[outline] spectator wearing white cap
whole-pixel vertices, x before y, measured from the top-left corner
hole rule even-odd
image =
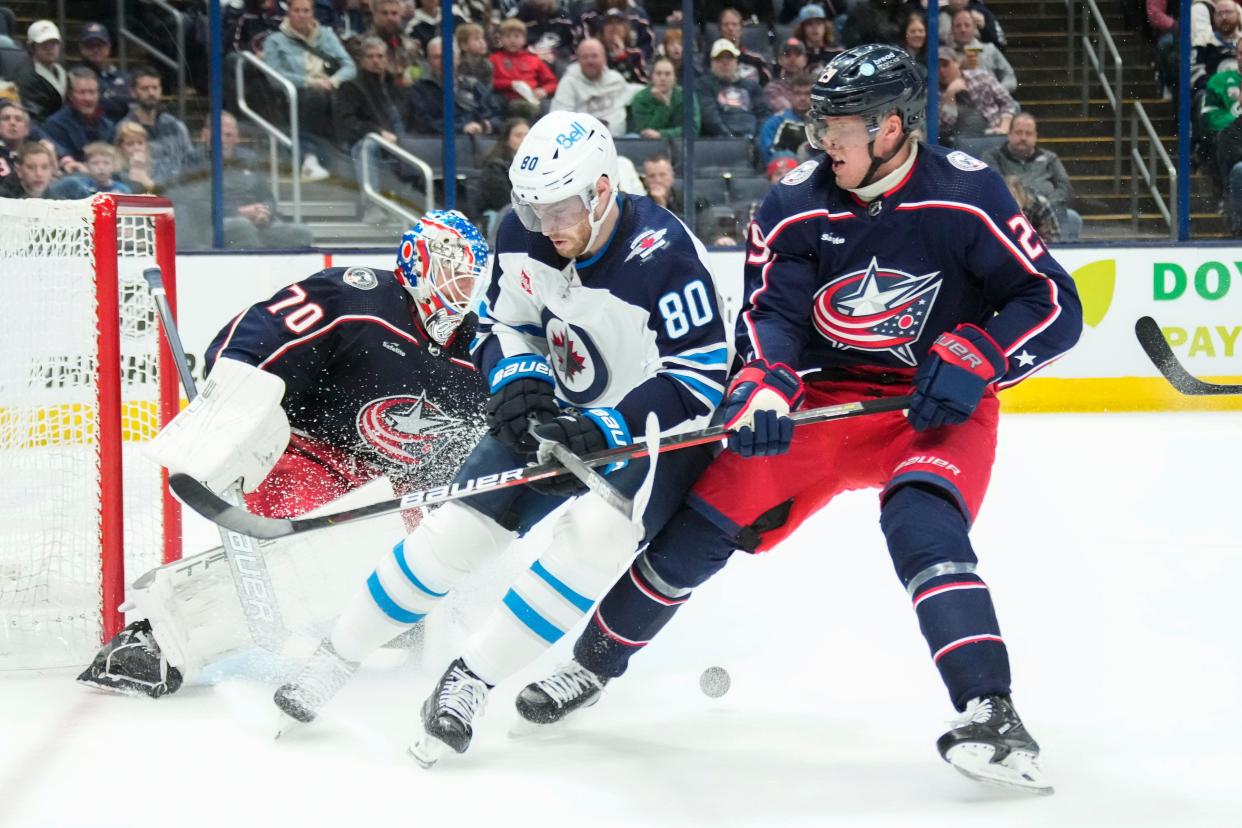
[[[699,79],[697,91],[701,108],[702,134],[706,137],[738,137],[753,138],[758,132],[758,125],[770,114],[761,89],[755,80],[738,78],[738,65],[739,49],[730,41],[722,37],[713,43],[710,53],[710,72]]]
[[[738,71],[739,77],[756,80],[762,86],[766,85],[771,78],[768,62],[763,56],[746,49],[742,42],[742,35],[744,27],[742,14],[735,8],[727,7],[719,13],[718,24],[720,37],[731,41],[739,50],[739,64]]]
[[[42,121],[62,107],[67,89],[67,71],[61,63],[61,36],[58,28],[51,20],[36,20],[27,30],[27,45],[33,60],[18,72],[15,79],[24,105],[35,121]]]

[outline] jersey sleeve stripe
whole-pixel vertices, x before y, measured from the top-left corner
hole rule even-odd
[[[706,348],[684,351],[664,357],[664,361],[673,360],[684,361],[706,366],[725,366],[728,357],[727,350],[724,346],[710,346]]]
[[[697,397],[704,401],[710,409],[714,409],[723,400],[723,389],[719,386],[714,387],[699,377],[669,371],[662,374],[682,383]]]
[[[1048,286],[1051,311],[1044,319],[1018,337],[1004,352],[1008,356],[1050,326],[1060,315],[1062,309],[1059,300],[1059,292],[1054,281],[1038,269],[1030,259],[999,228],[986,212],[973,205],[955,202],[941,201],[927,201],[898,205],[896,210],[939,209],[950,209],[968,213],[974,215],[981,220],[994,237],[1005,247],[1028,273],[1044,280]]]
[[[248,310],[237,315],[231,325],[228,333],[220,346],[217,350],[215,359],[219,359],[220,355],[227,349],[236,330],[241,321],[249,311]]]
[[[969,213],[979,218],[996,239],[1005,247],[1022,266],[1026,270],[1033,275],[1043,275],[1030,259],[1000,230],[990,216],[984,211],[976,206],[964,203],[945,201],[926,201],[908,203],[898,205],[895,209],[899,211],[910,211],[924,209],[949,209]]]
[[[380,325],[401,338],[422,347],[421,343],[415,338],[381,318],[367,315],[343,315],[317,330],[300,338],[289,341],[260,363],[257,367],[264,368],[290,351],[322,336],[342,323],[358,322]]]
[[[997,390],[1001,390],[1013,386],[1050,365],[1065,355],[1065,353],[1061,353],[1044,361],[1038,365],[1032,367],[1020,375],[1016,375],[1005,381],[996,383]]]

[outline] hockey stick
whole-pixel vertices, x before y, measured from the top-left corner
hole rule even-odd
[[[1146,316],[1137,320],[1135,324],[1135,332],[1140,345],[1155,366],[1176,391],[1184,395],[1227,395],[1242,394],[1242,384],[1217,384],[1204,381],[1190,374],[1178,360],[1158,324],[1152,317]]]
[[[219,534],[252,639],[263,649],[278,653],[289,634],[276,604],[273,586],[264,558],[257,549],[253,538],[219,524]],[[171,312],[159,267],[144,268],[143,277],[147,282],[161,321],[166,340],[188,399],[192,402],[197,395],[197,390],[177,327]],[[242,501],[240,488],[232,485],[220,498],[231,507],[239,509]],[[170,488],[176,490],[171,481],[180,475],[171,475]]]
[[[312,518],[275,519],[258,516],[230,504],[189,476],[176,473],[170,477],[170,485],[175,494],[191,509],[222,526],[262,539],[273,539],[420,506],[449,501],[570,473],[558,462],[528,466],[410,493],[402,497],[336,513]],[[874,399],[799,411],[789,415],[797,426],[905,409],[909,403],[909,396]],[[661,452],[718,442],[730,433],[724,426],[712,426],[701,430],[665,436],[660,439],[657,449]],[[579,458],[588,466],[594,467],[622,460],[648,456],[648,445],[639,444],[606,450]]]

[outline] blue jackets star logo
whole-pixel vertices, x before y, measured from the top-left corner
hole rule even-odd
[[[407,464],[425,463],[449,445],[450,437],[466,426],[462,420],[446,415],[424,392],[417,396],[399,395],[375,400],[363,407],[357,418],[358,433],[369,447],[390,459]]]
[[[920,336],[941,285],[940,271],[918,276],[880,266],[874,256],[866,269],[843,275],[825,285],[814,298],[813,319],[817,331],[836,347],[870,352],[889,351],[906,365],[914,366],[918,362],[910,347]]]

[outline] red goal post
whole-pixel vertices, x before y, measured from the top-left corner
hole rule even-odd
[[[0,281],[5,299],[0,306],[0,337],[6,354],[0,362],[0,527],[0,668],[84,664],[95,647],[121,629],[125,579],[180,556],[180,508],[167,489],[167,474],[141,457],[140,448],[180,409],[177,372],[141,271],[160,266],[171,305],[176,306],[174,209],[168,199],[103,193],[83,201],[0,200]]]

